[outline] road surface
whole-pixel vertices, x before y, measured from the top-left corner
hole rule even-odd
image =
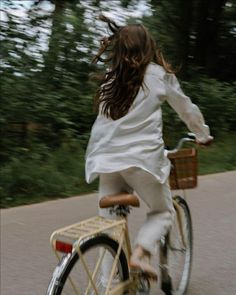
[[[1,210],[1,295],[41,295],[45,293],[49,279],[56,264],[54,255],[49,245],[50,234],[56,229],[95,215],[97,211],[96,194],[92,194],[73,198],[56,200],[38,204]],[[199,188],[188,191],[187,198],[192,214],[194,229],[194,254],[192,275],[188,295],[236,295],[236,171],[221,173],[199,177]],[[131,234],[134,238],[135,233],[145,217],[146,208],[143,204],[142,208],[133,210],[130,220]],[[152,294],[163,294],[159,291]]]

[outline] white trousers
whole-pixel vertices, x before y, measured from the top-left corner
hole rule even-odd
[[[145,202],[149,209],[146,219],[139,231],[136,238],[135,244],[141,246],[152,254],[156,253],[157,243],[163,235],[165,235],[171,226],[174,215],[174,211],[171,194],[168,181],[163,184],[159,183],[153,175],[137,167],[133,167],[122,171],[112,173],[100,174],[99,193],[99,200],[104,196],[115,194],[126,191],[132,193],[134,192]],[[99,213],[101,216],[112,219],[116,219],[117,218],[115,214],[110,214],[108,209],[103,209],[99,208]]]

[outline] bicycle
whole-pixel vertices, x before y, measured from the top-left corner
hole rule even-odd
[[[150,288],[150,279],[143,273],[130,271],[128,264],[129,259],[132,252],[127,223],[127,217],[130,212],[130,207],[139,207],[139,201],[136,196],[127,193],[123,193],[118,195],[102,197],[99,204],[101,208],[109,208],[119,216],[119,220],[112,220],[97,216],[91,218],[78,223],[67,226],[54,232],[50,239],[52,247],[59,261],[59,263],[54,272],[46,293],[48,295],[70,295],[74,294],[81,295],[110,295],[133,294],[149,294]],[[161,288],[166,295],[182,295],[186,294],[191,272],[193,239],[191,217],[189,208],[185,199],[180,196],[173,196],[173,202],[176,214],[174,222],[170,230],[166,236],[161,239],[160,244],[160,261],[159,265],[161,276]],[[190,137],[182,138],[175,149],[167,152],[172,164],[170,179],[170,183],[171,189],[179,189],[192,188],[197,185],[197,179],[196,166],[197,162],[195,149],[180,149],[185,142],[194,142],[192,134]],[[105,268],[102,262],[105,260],[109,261],[110,269]],[[187,159],[188,164],[186,170],[186,160]]]

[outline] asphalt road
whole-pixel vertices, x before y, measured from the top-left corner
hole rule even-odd
[[[56,264],[56,260],[49,244],[49,239],[51,232],[60,227],[74,223],[94,215],[97,211],[96,194],[76,197],[9,209],[1,210],[1,295],[41,295],[45,293],[49,279]],[[192,275],[188,295],[236,295],[236,171],[229,172],[199,177],[199,188],[188,191],[187,198],[192,214],[194,229],[194,254]],[[130,218],[130,230],[133,237],[145,217],[146,208],[143,204],[141,209],[135,209]],[[163,294],[157,291],[152,294]]]

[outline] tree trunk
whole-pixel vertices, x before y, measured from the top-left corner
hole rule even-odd
[[[198,7],[198,14],[197,27],[195,47],[195,61],[197,65],[205,67],[209,70],[214,67],[215,61],[216,56],[218,51],[218,37],[220,25],[220,21],[226,0],[200,0]]]
[[[62,20],[63,12],[65,8],[65,2],[61,0],[52,0],[53,4],[55,5],[55,9],[53,13],[51,29],[51,34],[49,42],[48,51],[45,56],[44,61],[45,66],[44,69],[43,74],[46,74],[46,76],[51,78],[53,76],[57,62],[59,53],[59,46],[61,33],[60,35],[58,34],[59,28],[63,29],[62,26]]]

